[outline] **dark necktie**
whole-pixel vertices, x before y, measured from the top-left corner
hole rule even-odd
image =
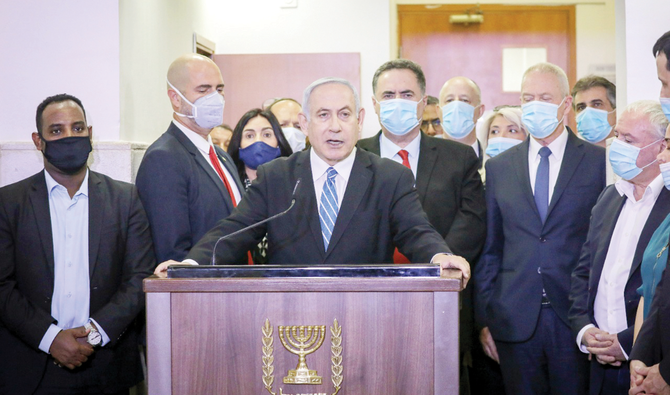
[[[546,220],[549,202],[549,155],[551,155],[551,150],[547,147],[542,147],[539,151],[539,155],[542,157],[536,173],[534,196],[537,208],[543,224]]]

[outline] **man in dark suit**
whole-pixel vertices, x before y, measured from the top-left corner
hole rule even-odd
[[[87,127],[84,109],[79,100],[69,95],[57,95],[46,99],[37,109],[37,132],[32,135],[35,145],[44,155],[45,170],[31,177],[0,189],[0,322],[0,394],[107,393],[127,394],[129,388],[142,380],[135,321],[144,304],[142,280],[150,274],[155,264],[147,218],[133,186],[88,170],[86,163],[91,147],[91,126]]]
[[[378,68],[373,77],[373,101],[382,129],[376,136],[359,140],[358,147],[402,164],[410,168],[415,176],[420,202],[431,223],[455,254],[462,256],[469,262],[475,262],[483,246],[486,235],[484,190],[478,170],[479,162],[472,149],[465,145],[454,141],[428,137],[420,129],[427,102],[425,91],[425,77],[419,65],[409,60],[397,59],[386,62]],[[461,293],[460,338],[461,351],[463,355],[471,349],[473,337],[472,286]],[[399,128],[392,119],[380,111],[382,105],[387,107],[390,100],[393,105],[415,103],[414,122],[407,126],[414,126],[403,134],[397,134]],[[463,382],[460,388],[467,389],[467,382]],[[463,377],[467,377],[468,371],[463,369]]]
[[[222,150],[212,144],[209,134],[212,128],[222,123],[223,111],[223,80],[217,65],[210,59],[194,53],[178,57],[170,66],[167,77],[169,98],[174,112],[173,120],[166,132],[147,149],[138,171],[136,183],[140,197],[146,209],[152,231],[156,258],[158,262],[170,259],[182,260],[196,242],[219,220],[228,216],[241,198],[242,186],[231,158]]]
[[[221,264],[236,263],[243,259],[245,252],[267,233],[268,239],[268,261],[274,264],[302,264],[391,263],[395,245],[413,261],[439,263],[442,268],[457,268],[463,271],[465,280],[469,277],[469,264],[462,258],[452,254],[442,238],[430,225],[421,208],[411,172],[400,165],[354,147],[364,119],[364,112],[352,85],[346,80],[327,78],[313,82],[305,91],[303,112],[300,116],[302,130],[306,130],[312,146],[310,150],[297,153],[286,159],[280,159],[259,167],[257,180],[253,183],[241,203],[231,216],[221,221],[192,249],[187,258],[201,264],[208,264],[216,245],[216,261]],[[297,190],[295,207],[285,215],[257,228],[216,244],[220,237],[284,211],[291,203],[294,186],[299,179],[303,185]],[[155,272],[163,271],[172,262],[163,262]]]
[[[630,394],[635,395],[641,393],[652,393],[666,395],[670,395],[670,366],[664,358],[670,354],[670,294],[670,272],[666,267],[661,280],[656,289],[648,315],[641,328],[630,356],[631,384]],[[662,107],[666,116],[670,121],[670,60],[670,30],[661,36],[654,45],[653,52],[656,62],[658,79],[662,84],[660,94]],[[670,163],[670,157],[667,150],[659,155],[659,160],[663,163]],[[670,132],[666,131],[666,143],[670,137]]]
[[[572,275],[570,298],[572,303],[569,313],[572,329],[578,345],[583,352],[592,354],[590,374],[590,394],[627,394],[630,382],[627,355],[631,352],[635,320],[640,297],[637,291],[642,282],[640,266],[644,252],[652,235],[670,211],[670,193],[664,186],[656,156],[666,149],[664,134],[668,123],[657,101],[640,101],[629,105],[622,114],[615,128],[618,141],[612,144],[613,169],[622,179],[604,191],[593,209],[587,239],[583,247],[579,263]],[[640,149],[639,154],[629,160],[642,170],[628,173],[622,171],[621,161],[617,159],[626,144]]]
[[[587,359],[575,345],[568,320],[570,276],[579,259],[579,252],[586,238],[590,212],[605,185],[605,150],[578,139],[562,122],[570,110],[572,100],[566,75],[559,67],[545,62],[530,68],[524,73],[521,92],[523,121],[531,136],[522,143],[486,162],[487,238],[481,258],[475,268],[475,320],[481,330],[480,339],[488,355],[499,360],[507,394],[563,393],[568,394],[582,394],[587,392]]]

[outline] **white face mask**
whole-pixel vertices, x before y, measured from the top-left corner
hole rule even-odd
[[[306,135],[300,130],[294,127],[285,127],[281,129],[286,139],[291,147],[293,152],[298,152],[304,150],[306,146]]]
[[[224,97],[217,91],[215,91],[209,95],[198,98],[195,103],[191,103],[185,96],[168,81],[167,80],[168,85],[185,101],[193,107],[192,115],[181,114],[175,111],[176,114],[182,117],[194,119],[197,125],[204,129],[211,129],[223,123],[223,113],[225,105]]]

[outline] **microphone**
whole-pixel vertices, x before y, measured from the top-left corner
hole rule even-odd
[[[220,242],[241,233],[254,228],[286,214],[293,208],[297,198],[297,192],[301,183],[301,178],[298,178],[296,182],[292,193],[290,206],[285,210],[266,219],[238,230],[232,233],[225,235],[218,239],[213,248],[211,262],[211,266],[216,264],[215,254],[216,248]]]

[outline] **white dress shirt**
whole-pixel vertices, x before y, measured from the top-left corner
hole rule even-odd
[[[209,134],[206,140],[200,135],[178,122],[173,120],[173,124],[179,128],[185,135],[196,147],[201,154],[202,154],[206,161],[215,172],[218,175],[215,168],[210,159],[209,153],[210,149],[213,145]],[[235,198],[235,203],[238,204],[241,199],[241,193],[234,178],[228,170],[219,159],[221,167],[232,190]]]
[[[474,143],[470,145],[473,149],[477,157],[478,159],[480,155],[480,146],[479,141],[477,138]]]
[[[625,287],[628,280],[635,252],[640,235],[658,197],[664,187],[663,177],[659,174],[647,187],[641,199],[637,201],[634,196],[634,185],[627,181],[620,180],[615,183],[615,187],[621,196],[625,196],[626,200],[614,228],[601,274],[594,304],[594,317],[599,328],[609,333],[614,334],[621,332],[629,327],[627,320],[624,293]],[[585,347],[581,343],[584,332],[595,325],[586,325],[578,334],[578,344],[583,352],[587,352]],[[623,355],[628,359],[625,350]]]
[[[49,204],[53,243],[54,261],[54,287],[51,306],[51,316],[57,320],[57,325],[51,324],[37,347],[48,354],[52,343],[58,333],[62,330],[83,326],[91,320],[103,337],[103,345],[108,343],[109,339],[104,331],[97,322],[89,318],[90,312],[89,242],[89,218],[88,169],[79,189],[71,199],[65,187],[54,180],[45,169],[45,175]]]
[[[563,132],[553,141],[547,146],[551,151],[549,158],[549,188],[548,203],[550,206],[554,190],[555,185],[558,177],[568,138],[568,131],[564,128]],[[528,158],[530,183],[534,195],[535,192],[535,181],[537,170],[541,160],[541,156],[539,155],[539,151],[543,146],[532,137],[530,139]]]
[[[346,158],[332,166],[338,173],[335,179],[336,189],[338,201],[338,207],[341,208],[343,199],[353,166],[355,159],[357,149],[355,146],[352,152]],[[327,171],[330,166],[314,152],[313,147],[310,151],[310,162],[317,205],[317,207],[320,203],[324,183],[327,177]]]
[[[420,149],[421,132],[404,148],[399,147],[389,139],[382,133],[380,136],[380,156],[383,158],[387,158],[402,164],[403,160],[398,152],[403,149],[408,152],[408,160],[415,179],[416,179]]]

